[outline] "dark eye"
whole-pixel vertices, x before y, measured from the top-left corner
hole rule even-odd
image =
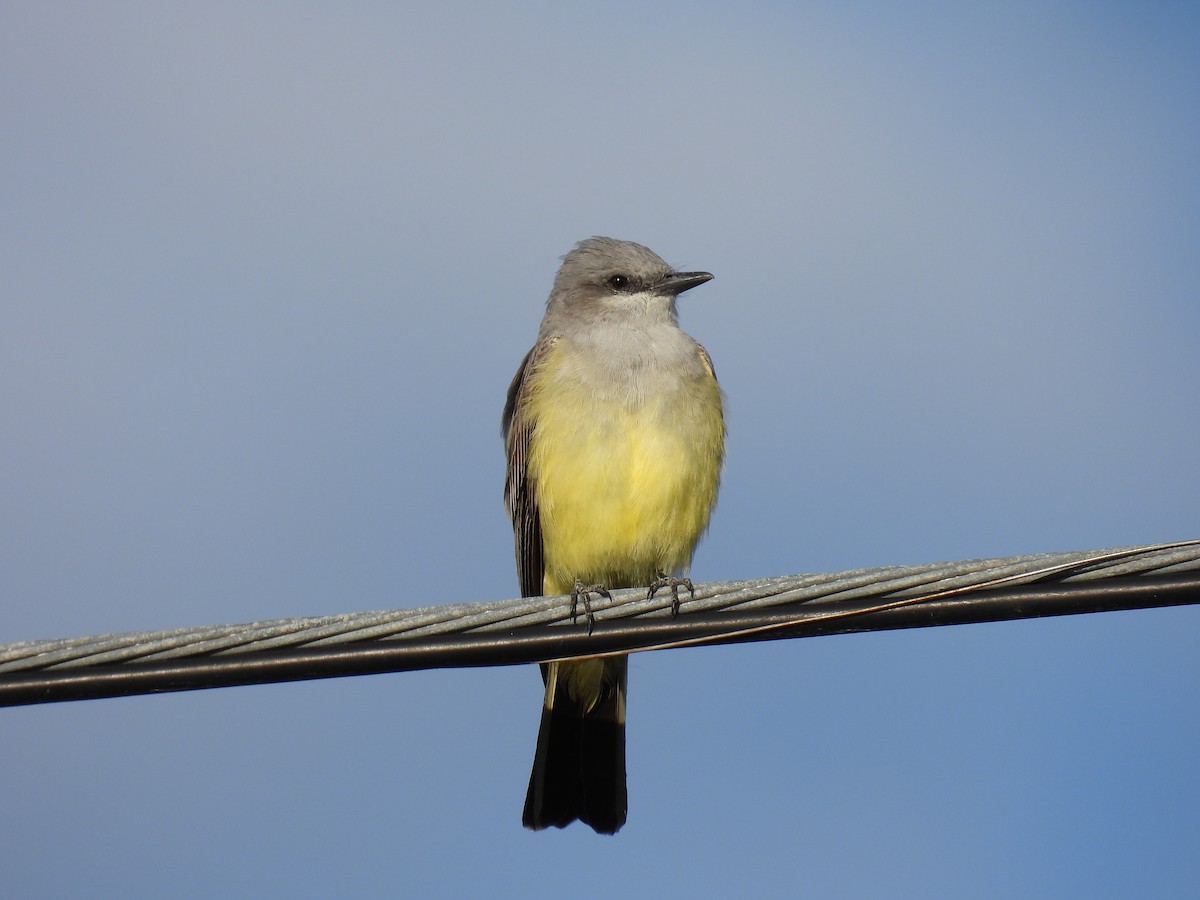
[[[630,282],[628,277],[622,274],[615,274],[608,278],[607,283],[613,290],[622,291],[628,288]]]

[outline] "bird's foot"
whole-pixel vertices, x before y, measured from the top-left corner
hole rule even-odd
[[[694,587],[692,581],[687,577],[680,578],[671,576],[659,571],[657,578],[649,586],[647,599],[653,598],[660,588],[670,587],[672,598],[671,608],[673,617],[677,617],[680,610],[679,588],[683,586],[687,588],[691,599],[694,599]]]
[[[590,598],[591,594],[598,594],[612,601],[611,594],[604,586],[596,584],[592,585],[584,585],[582,581],[576,579],[571,594],[571,620],[574,625],[577,618],[577,607],[580,600],[582,600],[588,625],[588,634],[592,633],[595,620],[591,605]]]

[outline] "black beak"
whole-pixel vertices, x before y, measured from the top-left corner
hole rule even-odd
[[[677,295],[713,279],[713,274],[705,272],[672,272],[663,278],[656,288],[662,292]]]

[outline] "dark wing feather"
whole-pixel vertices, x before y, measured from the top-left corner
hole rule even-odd
[[[509,388],[502,420],[502,428],[507,456],[505,488],[505,503],[513,524],[517,573],[522,596],[541,596],[543,589],[543,547],[535,485],[527,472],[527,453],[534,424],[527,412],[525,400],[529,376],[555,342],[557,338],[544,338],[539,340],[524,358]]]

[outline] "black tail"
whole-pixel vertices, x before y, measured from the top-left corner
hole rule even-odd
[[[589,711],[569,695],[566,678],[555,679],[556,689],[544,705],[533,766],[523,816],[524,827],[539,830],[551,826],[562,828],[578,819],[602,834],[614,834],[626,822],[627,800],[625,757],[625,701],[627,657],[605,659],[605,676],[599,698]]]

